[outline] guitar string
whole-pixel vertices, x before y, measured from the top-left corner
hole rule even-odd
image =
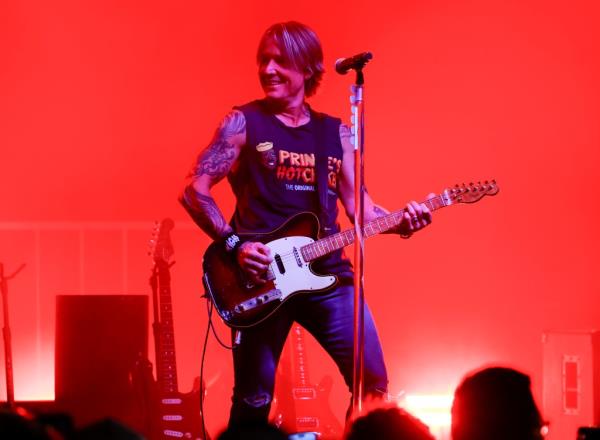
[[[347,246],[353,242],[356,237],[352,236],[349,243],[344,244],[344,235],[349,232],[352,234],[353,230],[342,231],[331,236],[310,243],[301,247],[301,249],[308,248],[313,251],[316,256],[309,261],[311,261]],[[364,228],[367,238],[373,235],[384,232],[396,226],[402,221],[401,217],[408,211],[404,208],[370,221]],[[448,196],[438,195],[426,200],[422,203],[429,205],[429,209],[436,210],[447,205],[444,200]],[[282,262],[294,261],[297,257],[291,251],[290,253],[278,254]],[[387,220],[384,220],[386,223],[383,230],[381,223],[381,219],[389,219],[390,217],[394,223],[391,227],[387,224]],[[433,204],[434,201],[442,203],[441,207]],[[342,242],[342,247],[337,244],[338,238]],[[273,262],[269,266],[273,271]],[[374,230],[377,224],[379,231]],[[334,249],[329,249],[332,243]],[[318,249],[320,245],[323,249]],[[370,228],[371,232],[366,230]]]
[[[323,238],[303,246],[300,249],[307,248],[315,249],[316,258],[310,260],[310,261],[323,256],[340,249],[349,245],[354,241],[355,237],[353,236],[348,244],[344,244],[344,239],[343,235],[349,233],[355,232],[350,229],[346,231],[342,231],[331,236]],[[395,217],[404,215],[407,210],[403,208],[371,221],[364,226],[364,230],[371,229],[371,233],[366,234],[367,238],[373,235],[384,232],[398,225],[402,220]],[[292,252],[282,254],[278,254],[282,262],[294,261],[297,257]],[[433,199],[443,202],[443,197],[438,195],[423,202],[428,204],[434,210],[438,209],[432,203]],[[387,220],[384,220],[386,229],[382,229],[381,224],[381,220],[391,218],[396,223],[391,227],[387,225]],[[340,240],[344,246],[338,246],[336,242]],[[334,249],[329,250],[332,240]],[[319,242],[325,252],[319,249]],[[379,231],[376,231],[374,227],[377,224]],[[268,266],[273,270],[272,266],[276,261]]]
[[[353,230],[346,230],[313,242],[303,246],[299,249],[309,248],[317,257],[310,260],[311,261],[347,246],[351,244],[355,239]],[[371,229],[370,234],[368,230],[366,236],[369,237],[386,231],[398,225],[402,220],[393,218],[394,217],[404,213],[405,209],[403,209],[373,220],[364,226],[364,230]],[[289,253],[278,254],[282,262],[287,262],[296,260],[296,255],[292,252],[287,252]],[[387,221],[385,221],[386,224],[383,229],[380,224],[380,219],[392,217],[395,224],[392,226],[387,225]],[[343,243],[346,238],[343,236],[349,232],[353,235],[347,244]],[[378,224],[379,231],[375,230],[374,224]],[[337,245],[337,241],[341,242],[342,246]],[[270,266],[277,263],[276,261],[270,264]],[[329,248],[333,245],[333,249]]]
[[[349,245],[355,240],[354,231],[351,229],[345,231],[341,231],[333,235],[302,246],[300,249],[305,249],[314,254],[314,258],[311,258],[308,262],[312,261]],[[371,221],[364,226],[363,233],[367,232],[366,237],[379,234],[391,229],[401,223],[402,217],[408,210],[403,208]],[[434,211],[443,207],[447,206],[445,201],[449,197],[444,191],[444,195],[437,195],[421,203],[427,204]],[[283,253],[278,255],[282,263],[297,260],[297,257],[294,252]],[[274,261],[267,266],[271,271],[275,272],[274,266],[278,266],[278,262]],[[346,233],[351,233],[350,241],[345,245],[344,243]],[[394,223],[391,227],[386,222],[390,217]],[[384,229],[382,229],[381,220],[386,218]],[[337,244],[338,238],[342,242],[342,247]],[[438,206],[433,204],[434,201],[442,203]],[[374,230],[374,225],[378,226],[379,231]],[[301,251],[302,256],[305,261],[304,255],[305,253]],[[328,248],[333,244],[333,249]],[[370,228],[371,232],[366,230]],[[320,245],[322,249],[318,249]]]

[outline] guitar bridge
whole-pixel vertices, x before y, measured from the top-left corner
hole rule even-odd
[[[278,289],[273,289],[265,293],[260,295],[256,297],[252,298],[240,303],[234,307],[232,311],[234,315],[239,315],[273,301],[280,300],[282,299],[282,292]]]

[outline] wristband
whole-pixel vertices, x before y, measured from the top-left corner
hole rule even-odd
[[[235,252],[240,245],[241,247],[242,242],[239,236],[233,232],[232,232],[223,239],[224,246],[226,251],[229,253]]]

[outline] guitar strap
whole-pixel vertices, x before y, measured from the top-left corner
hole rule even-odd
[[[328,130],[328,119],[324,114],[317,112],[313,112],[315,124],[315,158],[318,204],[319,208],[317,213],[321,228],[320,232],[321,236],[325,236],[330,235],[333,231],[332,225],[334,225],[337,214],[335,206],[330,206],[332,202],[329,197],[328,174],[328,149],[329,141],[328,136],[332,130]]]

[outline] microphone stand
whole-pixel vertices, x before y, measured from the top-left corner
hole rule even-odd
[[[352,93],[350,100],[352,113],[352,140],[354,147],[355,200],[354,221],[355,236],[354,249],[354,339],[353,356],[354,356],[352,400],[352,414],[359,415],[362,409],[364,383],[364,238],[363,234],[364,218],[364,98],[364,84],[363,65],[355,67],[356,75],[355,84],[351,87]]]
[[[25,266],[23,263],[13,274],[6,276],[4,274],[4,265],[0,262],[0,289],[2,297],[3,309],[3,333],[5,353],[5,370],[6,380],[7,406],[11,409],[15,407],[13,373],[12,354],[11,335],[9,323],[8,300],[8,285],[7,281],[15,277]]]

